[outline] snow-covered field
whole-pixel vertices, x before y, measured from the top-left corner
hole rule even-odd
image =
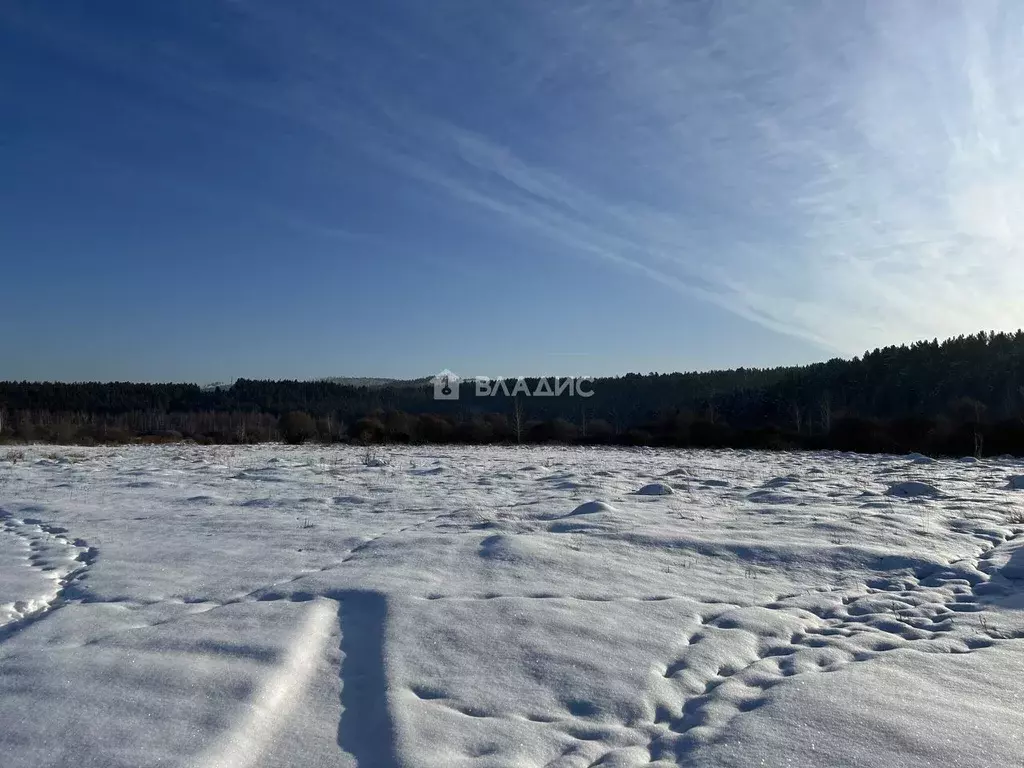
[[[361,450],[314,447],[207,448],[171,446],[111,449],[31,448],[20,463],[0,462],[0,766],[261,768],[487,766],[567,768],[645,766],[1012,766],[1024,762],[1024,536],[1024,494],[1019,461],[928,461],[922,458],[643,450],[412,448],[385,451],[387,466],[365,466]]]

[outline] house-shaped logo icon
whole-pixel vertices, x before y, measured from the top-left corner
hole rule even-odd
[[[433,395],[435,400],[459,400],[459,385],[460,379],[458,375],[446,369],[434,376],[431,380],[433,387]]]

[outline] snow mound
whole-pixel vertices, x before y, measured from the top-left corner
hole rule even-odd
[[[781,493],[771,489],[760,489],[751,492],[746,495],[746,499],[752,502],[759,503],[782,504],[798,504],[799,498],[791,494]]]
[[[1008,478],[1008,483],[1006,487],[1007,490],[1024,490],[1024,475],[1013,475]]]
[[[963,456],[958,460],[962,463],[978,463],[979,460],[973,456]]]
[[[652,496],[665,495],[670,495],[674,493],[674,489],[670,485],[662,483],[651,483],[642,487],[635,492],[636,495],[648,495]]]
[[[912,463],[918,465],[928,465],[936,463],[936,460],[930,457],[919,455],[912,457]]]
[[[589,487],[585,484],[570,480],[564,480],[554,484],[553,488],[557,490],[576,490]]]
[[[211,505],[221,503],[222,500],[215,496],[208,494],[201,494],[199,495],[191,496],[186,498],[185,502],[189,504],[209,504]]]
[[[678,467],[665,473],[665,477],[680,476],[689,477],[693,477],[694,473],[689,469],[685,467]]]
[[[482,540],[479,547],[479,555],[483,560],[500,561],[515,563],[535,562],[537,558],[537,549],[539,545],[535,542],[531,544],[525,537],[507,534],[494,534]]]
[[[440,475],[445,472],[444,466],[436,466],[428,469],[414,469],[409,473],[413,475],[423,476]]]
[[[905,481],[890,485],[885,494],[889,496],[906,497],[918,497],[929,496],[933,497],[941,495],[938,489],[927,483],[916,481]]]
[[[584,503],[575,508],[570,516],[580,515],[595,514],[605,512],[609,512],[614,513],[618,511],[615,507],[605,502],[596,500]]]

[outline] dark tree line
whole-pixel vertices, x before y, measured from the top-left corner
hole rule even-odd
[[[0,440],[93,443],[190,439],[198,442],[339,441],[422,443],[566,443],[769,448],[831,448],[872,452],[917,451],[940,454],[1024,454],[1024,330],[1013,333],[987,333],[877,349],[850,360],[836,359],[808,366],[665,374],[651,373],[594,379],[588,386],[591,397],[478,396],[474,382],[462,382],[458,400],[435,400],[429,382],[357,387],[326,381],[238,381],[230,387],[207,389],[191,384],[0,382]],[[536,392],[539,382],[530,379],[528,389]]]

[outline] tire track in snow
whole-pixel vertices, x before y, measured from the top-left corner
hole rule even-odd
[[[337,616],[337,604],[332,600],[322,599],[313,602],[307,612],[305,620],[295,634],[282,662],[255,695],[246,712],[227,733],[198,758],[189,763],[192,768],[247,768],[258,764],[266,749],[294,709],[300,695],[308,684],[317,668],[317,659],[325,650],[331,627]]]

